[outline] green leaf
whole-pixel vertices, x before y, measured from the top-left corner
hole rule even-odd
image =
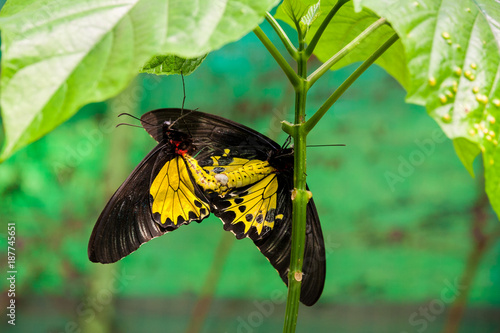
[[[2,91],[0,102],[5,133],[5,140],[0,157],[1,162],[17,150],[41,137],[69,118],[82,106],[112,97],[124,89],[147,60],[158,54],[173,54],[186,58],[199,57],[245,35],[262,21],[266,11],[274,6],[278,0],[229,0],[218,3],[194,0],[177,1],[161,0],[101,0],[97,1],[49,0],[11,0],[5,4],[0,13],[0,26],[2,41],[2,58],[0,83]]]
[[[315,56],[324,63],[326,61],[357,36],[369,26],[379,19],[379,16],[366,8],[359,12],[355,12],[352,2],[348,2],[342,6],[325,30],[314,51]],[[360,45],[332,67],[332,71],[356,62],[365,60],[381,45],[394,34],[394,30],[388,25],[384,25],[378,29]],[[405,54],[401,42],[397,41],[394,45],[379,58],[375,63],[387,70],[404,87],[409,86],[409,75],[407,70]],[[325,18],[337,1],[333,0],[322,0],[320,8],[320,16],[311,24],[306,40],[309,43]],[[286,4],[284,3],[277,9],[276,18],[285,22],[295,28],[293,21],[287,16],[283,14],[285,9],[279,10]]]
[[[464,138],[458,138],[453,140],[453,144],[456,152],[461,161],[473,179],[475,177],[473,167],[473,163],[478,154],[481,152],[476,143],[474,143]]]
[[[314,15],[315,8],[319,5],[320,1],[312,0],[284,0],[282,4],[279,6],[275,16],[280,19],[287,18],[291,26],[295,28],[300,24],[302,19],[309,14],[312,14],[311,19],[311,24],[314,19]]]
[[[357,10],[363,6],[372,10],[382,17],[386,17],[400,37],[405,50],[411,83],[408,88],[407,102],[423,105],[450,139],[466,139],[454,141],[456,150],[468,170],[475,150],[471,148],[471,143],[476,145],[477,149],[483,152],[486,182],[486,190],[495,211],[500,214],[500,178],[497,170],[500,165],[500,155],[498,150],[500,111],[500,7],[495,0],[464,0],[460,1],[444,0],[354,0]],[[465,160],[463,152],[468,152]]]
[[[494,210],[499,216],[500,198],[500,168],[498,167],[500,162],[500,149],[495,149],[493,150],[488,150],[483,153],[483,159],[485,182],[485,186],[486,192]]]
[[[302,31],[306,31],[306,34],[312,24],[320,15],[320,1],[317,2],[317,3],[309,7],[309,8],[307,12],[300,20],[299,26],[300,25]]]
[[[173,55],[158,55],[160,56],[155,56],[146,63],[143,68],[141,68],[140,72],[162,75],[182,74],[186,76],[192,73],[195,69],[199,67],[207,55],[204,55],[200,57],[192,58],[187,59]]]

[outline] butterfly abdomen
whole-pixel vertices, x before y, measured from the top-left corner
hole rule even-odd
[[[231,172],[222,173],[227,176],[227,186],[230,188],[238,188],[246,186],[257,182],[276,171],[267,161],[251,160],[243,166]]]
[[[270,174],[276,171],[267,161],[255,160],[238,159],[237,164],[224,166],[217,163],[213,165],[205,167],[201,167],[196,159],[185,153],[184,157],[196,183],[205,191],[215,192],[221,196],[226,195],[229,190],[246,186],[253,184],[261,180]],[[215,157],[214,161],[219,161],[221,158]]]
[[[190,169],[192,175],[195,181],[202,189],[206,191],[219,192],[222,190],[220,184],[216,178],[205,170],[199,165],[197,160],[191,156],[186,154],[183,156],[189,169]]]

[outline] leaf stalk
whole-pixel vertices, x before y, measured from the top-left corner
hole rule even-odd
[[[335,15],[343,5],[349,1],[350,0],[339,0],[333,8],[332,8],[323,21],[313,37],[310,42],[305,51],[306,54],[308,58],[312,55],[314,50],[322,35],[331,21]]]
[[[295,72],[278,50],[258,25],[253,31],[255,34],[266,48],[276,61],[283,71],[293,86],[295,87],[298,85],[299,79]]]
[[[312,129],[330,108],[347,89],[351,86],[354,81],[358,79],[361,74],[370,66],[391,46],[399,39],[398,34],[394,34],[367,59],[344,81],[329,97],[310,119],[303,125],[303,130],[308,134]]]
[[[272,15],[268,12],[266,12],[266,16],[265,17],[268,23],[269,23],[276,33],[281,40],[285,47],[288,52],[293,59],[297,59],[298,54],[297,50],[288,37],[280,25]]]
[[[359,45],[365,39],[373,33],[378,28],[386,23],[386,18],[381,18],[376,21],[367,28],[354,39],[324,63],[315,71],[308,77],[308,88],[312,87],[317,80],[324,74],[335,64]]]

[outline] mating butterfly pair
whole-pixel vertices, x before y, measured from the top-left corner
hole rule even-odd
[[[193,221],[201,222],[211,212],[222,220],[225,230],[233,232],[238,239],[249,237],[279,273],[283,281],[287,284],[291,249],[292,210],[291,192],[293,187],[293,149],[281,147],[274,141],[247,127],[224,118],[196,111],[176,109],[159,109],[144,114],[140,119],[143,127],[159,144],[149,153],[113,195],[99,217],[91,235],[88,251],[89,259],[94,262],[107,263],[115,262],[135,251],[144,243]],[[319,298],[323,289],[326,271],[324,242],[318,215],[312,198],[307,205],[307,223],[301,295],[301,302],[312,306]]]

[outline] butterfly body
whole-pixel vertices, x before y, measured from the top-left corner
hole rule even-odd
[[[291,243],[291,217],[292,213],[291,192],[293,188],[293,149],[283,148],[270,139],[245,126],[217,116],[195,111],[175,109],[160,109],[144,114],[141,118],[142,126],[159,143],[137,167],[112,197],[101,214],[93,230],[89,244],[89,257],[91,261],[106,263],[114,262],[136,250],[141,244],[193,221],[200,222],[211,213],[223,220],[224,230],[231,231],[239,239],[249,237],[276,269],[285,283],[288,283]],[[306,305],[313,305],[322,293],[325,276],[325,256],[324,243],[318,216],[312,199],[308,204],[307,215],[307,225],[301,300]]]
[[[275,172],[275,169],[266,161],[239,159],[230,165],[219,164],[219,160],[222,160],[223,156],[212,156],[211,158],[218,164],[214,165],[201,167],[195,158],[187,154],[183,155],[197,184],[204,190],[210,192],[217,192],[219,196],[223,197],[232,189],[246,186],[259,181],[269,174]]]

